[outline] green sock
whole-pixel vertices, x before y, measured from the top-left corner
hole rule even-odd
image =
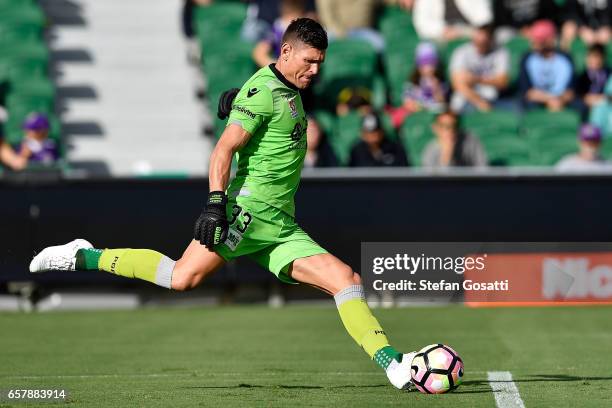
[[[402,354],[390,346],[385,346],[377,351],[374,356],[374,361],[378,364],[384,369],[386,370],[387,368],[394,359],[400,363],[402,359]]]
[[[78,249],[76,256],[76,266],[75,264],[77,270],[98,270],[99,260],[102,254],[103,250],[99,249],[87,248],[85,249]]]

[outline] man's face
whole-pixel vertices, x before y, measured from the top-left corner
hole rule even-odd
[[[370,131],[363,130],[362,133],[362,138],[369,146],[378,147],[382,142],[384,138],[384,134],[381,128],[376,130]]]
[[[281,58],[286,59],[284,63],[285,68],[284,72],[288,77],[287,79],[299,89],[305,89],[310,85],[313,79],[319,72],[325,57],[325,52],[312,47],[298,41],[292,44],[284,43],[281,49]]]
[[[603,68],[603,56],[598,52],[591,52],[587,54],[586,63],[588,69],[595,70],[599,70]]]
[[[456,140],[456,129],[457,125],[456,120],[452,115],[445,114],[438,117],[436,121],[433,126],[433,129],[436,135],[440,140],[442,142],[450,142]]]
[[[46,130],[29,130],[25,132],[25,137],[40,141],[47,139],[48,135],[48,131]]]
[[[532,49],[537,52],[545,56],[549,54],[554,50],[556,43],[556,38],[545,38],[543,39],[532,40]]]
[[[579,146],[580,144],[580,149],[582,157],[588,160],[595,160],[599,151],[600,146],[600,142],[596,141],[580,141]]]
[[[479,53],[483,54],[488,53],[491,47],[491,37],[489,31],[485,29],[478,29],[474,31],[472,41]]]

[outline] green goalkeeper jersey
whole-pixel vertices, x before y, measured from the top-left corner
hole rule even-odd
[[[298,187],[306,150],[306,134],[307,122],[298,88],[291,84],[272,64],[257,71],[243,86],[233,102],[232,109],[227,123],[239,125],[251,134],[250,141],[237,152],[238,167],[235,178],[231,182],[227,192],[230,197],[240,196],[249,197],[279,209],[292,217],[295,213],[294,196]]]

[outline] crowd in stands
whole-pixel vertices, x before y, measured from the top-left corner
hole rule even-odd
[[[612,20],[612,1],[597,0],[254,0],[247,3],[237,39],[250,46],[249,56],[254,69],[275,62],[284,28],[296,17],[306,16],[318,19],[328,32],[330,45],[319,81],[303,97],[310,117],[306,166],[316,167],[345,166],[424,166],[429,167],[507,165],[554,165],[559,162],[559,168],[608,166],[604,157],[610,155],[602,142],[612,135],[612,84],[608,62],[612,62],[612,48],[608,45]],[[214,59],[213,47],[202,31],[200,41],[205,75],[224,83],[222,75],[207,67],[207,59]],[[200,7],[200,15],[194,13],[195,23],[209,33],[212,18],[206,18],[205,7]],[[188,0],[216,4],[220,9],[232,2],[216,0]],[[212,100],[221,90],[213,89],[208,95]],[[218,137],[224,125],[219,122],[215,132]]]
[[[553,165],[591,168],[608,166],[606,159],[612,152],[605,141],[612,136],[612,81],[608,64],[612,61],[612,48],[609,44],[612,22],[612,0],[186,0],[183,16],[184,34],[193,40],[189,58],[202,67],[208,82],[207,95],[213,107],[222,91],[241,85],[258,68],[272,63],[277,56],[283,31],[292,20],[303,15],[318,19],[328,31],[330,44],[319,81],[302,95],[309,118],[307,166],[420,166]],[[0,122],[0,164],[18,170],[30,163],[52,163],[62,156],[53,110],[54,91],[48,77],[48,51],[42,39],[44,20],[37,2],[27,0],[19,13],[9,0],[0,0],[0,31]],[[224,122],[215,121],[215,135],[221,134]]]
[[[46,18],[38,1],[34,0],[15,1],[11,0],[0,0],[0,169],[22,170],[27,167],[40,167],[47,168],[61,160],[62,150],[58,118],[54,115],[55,89],[49,74],[49,51],[44,39],[44,33]]]

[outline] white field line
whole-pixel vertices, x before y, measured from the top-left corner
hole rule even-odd
[[[383,375],[380,371],[362,372],[313,372],[312,373],[302,372],[289,373],[285,372],[281,373],[265,372],[222,372],[212,373],[208,372],[204,373],[196,372],[157,373],[127,373],[105,374],[83,374],[61,375],[0,375],[0,380],[11,380],[64,379],[126,378],[153,378],[176,377],[198,377],[196,376],[219,377],[267,377],[294,375],[306,375],[310,374],[315,375],[348,376],[374,376],[379,377]],[[484,374],[485,372],[470,371],[470,374]]]
[[[497,407],[500,408],[525,408],[524,402],[521,398],[517,387],[513,380],[512,375],[509,371],[497,371],[493,372],[488,372],[488,379],[490,386],[493,391]]]

